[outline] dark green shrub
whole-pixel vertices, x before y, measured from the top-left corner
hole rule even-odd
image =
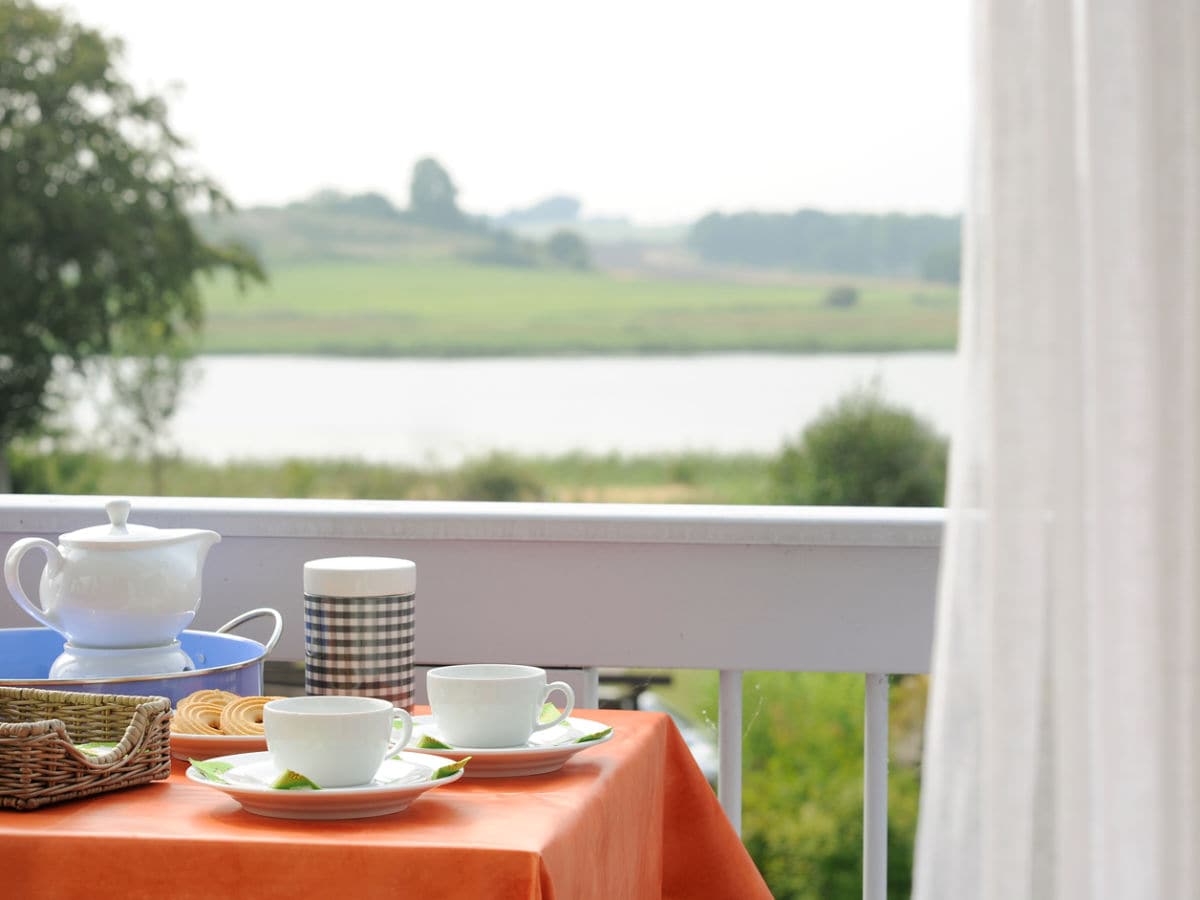
[[[493,454],[483,459],[464,463],[458,473],[458,483],[455,489],[455,499],[482,501],[536,501],[544,499],[545,493],[543,486],[529,471],[515,460],[502,454]]]
[[[58,448],[45,453],[20,444],[9,447],[8,458],[13,493],[36,494],[98,494],[98,487],[105,468],[105,460],[94,454],[64,451]]]
[[[280,468],[280,482],[283,488],[283,496],[295,498],[303,498],[313,496],[319,470],[318,466],[312,462],[300,459],[287,459]]]
[[[498,231],[490,236],[490,243],[482,249],[464,254],[464,258],[470,262],[479,264],[515,267],[531,267],[538,264],[538,253],[536,245],[532,242],[518,238],[514,233],[507,231]]]
[[[859,293],[857,288],[851,285],[840,285],[830,288],[826,293],[823,301],[826,306],[836,308],[848,308],[857,305],[859,298]]]
[[[797,442],[786,445],[771,469],[772,500],[785,504],[871,506],[941,506],[944,499],[947,444],[929,424],[903,408],[887,404],[874,389],[852,392],[823,413],[804,430]]]
[[[585,241],[578,233],[565,229],[560,229],[553,233],[547,241],[546,248],[548,255],[554,263],[570,268],[585,270],[591,268],[591,258],[589,249]]]

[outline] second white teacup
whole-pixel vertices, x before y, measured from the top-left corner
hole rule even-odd
[[[268,748],[276,765],[303,775],[322,788],[345,787],[369,783],[385,759],[397,752],[407,744],[412,732],[412,718],[389,701],[376,698],[334,695],[291,697],[270,701],[263,708],[263,719]],[[398,738],[393,740],[393,723],[398,717],[404,723]]]
[[[531,666],[498,664],[470,664],[434,668],[427,673],[427,688],[431,710],[439,733],[446,742],[459,747],[472,748],[520,747],[526,744],[533,732],[552,727],[567,718],[574,709],[574,693],[569,684],[560,681],[547,683],[545,670]],[[541,710],[554,690],[566,696],[566,707],[556,718],[543,724],[538,721]]]

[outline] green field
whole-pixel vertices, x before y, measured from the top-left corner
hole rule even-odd
[[[827,351],[953,349],[956,333],[957,291],[947,285],[850,277],[793,277],[766,283],[749,278],[660,278],[552,269],[479,266],[438,259],[310,263],[274,268],[268,284],[239,295],[231,282],[219,279],[202,284],[208,315],[202,351],[212,353],[280,353],[431,356],[748,351],[810,352]],[[834,284],[851,284],[859,290],[859,302],[851,308],[832,308],[823,299]]]

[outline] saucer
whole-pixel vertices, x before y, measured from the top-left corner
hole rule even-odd
[[[409,752],[402,752],[384,762],[371,782],[365,785],[339,788],[281,790],[269,786],[281,774],[268,751],[219,757],[210,761],[231,763],[233,767],[221,775],[228,783],[212,782],[190,765],[186,772],[187,778],[195,783],[221,791],[236,800],[246,812],[267,817],[316,820],[360,818],[388,815],[405,810],[422,792],[452,783],[462,776],[462,770],[437,780],[432,777],[441,765],[425,756]]]
[[[171,757],[182,760],[197,759],[204,760],[237,754],[243,754],[267,750],[266,735],[210,735],[179,733],[171,732],[170,737]]]
[[[451,749],[418,748],[414,745],[425,735],[448,744],[439,733],[432,715],[413,716],[413,734],[406,751],[432,755],[456,760],[469,755],[472,759],[464,774],[467,778],[491,778],[545,774],[559,770],[569,758],[575,754],[611,740],[613,735],[611,730],[603,737],[583,743],[576,743],[578,738],[604,731],[611,726],[593,720],[571,717],[561,723],[543,731],[535,732],[524,746],[509,748],[469,748],[456,746]]]

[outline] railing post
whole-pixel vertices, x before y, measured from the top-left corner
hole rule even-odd
[[[887,892],[888,754],[888,675],[867,673],[865,677],[864,785],[863,878],[863,900],[886,900]]]
[[[739,670],[720,670],[720,679],[718,722],[719,746],[718,798],[737,835],[741,835],[742,789],[742,693],[743,673]]]

